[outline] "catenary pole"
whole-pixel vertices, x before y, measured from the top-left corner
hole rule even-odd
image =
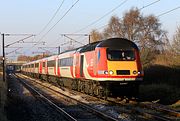
[[[5,81],[5,55],[4,42],[4,34],[2,34],[2,44],[3,56],[2,61],[3,59],[3,81]]]

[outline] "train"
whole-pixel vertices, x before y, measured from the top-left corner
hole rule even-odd
[[[140,60],[140,53],[137,45],[133,42],[127,39],[123,38],[110,38],[105,40],[94,42],[75,49],[63,52],[59,54],[44,58],[34,61],[23,64],[21,69],[22,73],[39,79],[44,80],[57,85],[61,87],[65,87],[82,92],[88,94],[102,97],[115,96],[130,95],[134,96],[138,95],[139,85],[143,82],[143,78],[144,74],[142,68]]]

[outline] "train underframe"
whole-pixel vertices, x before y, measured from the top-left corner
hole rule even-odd
[[[79,79],[63,78],[55,76],[39,74],[35,73],[23,73],[31,77],[41,79],[39,80],[46,81],[60,87],[64,87],[81,92],[91,95],[96,96],[103,98],[106,98],[110,96],[115,97],[129,96],[130,97],[138,97],[139,91],[139,86],[140,82],[138,81],[128,81],[124,82],[120,81],[101,81],[89,80]]]

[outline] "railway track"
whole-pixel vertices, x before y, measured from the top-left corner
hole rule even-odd
[[[147,103],[137,102],[131,101],[131,103],[122,103],[122,101],[117,101],[116,99],[112,100],[113,99],[105,101],[101,99],[94,97],[87,95],[89,96],[84,96],[84,94],[82,95],[83,99],[85,99],[91,104],[90,106],[83,103],[83,105],[87,105],[84,107],[94,107],[101,111],[96,111],[99,112],[106,112],[106,115],[108,116],[112,114],[110,113],[116,113],[116,116],[113,117],[113,120],[127,119],[130,117],[132,118],[132,114],[135,118],[139,119],[139,118],[143,120],[149,119],[158,120],[164,121],[179,120],[179,112],[173,111],[175,110],[165,108],[162,106],[154,106],[156,105],[151,103]],[[39,84],[43,86],[41,87],[48,88],[56,92],[56,93],[60,93],[58,89],[58,91],[46,85],[44,85],[40,82],[35,81],[34,80],[35,84]],[[73,94],[79,93],[80,94],[82,94],[78,92],[74,91],[73,90]],[[25,78],[26,77],[21,75],[20,74],[21,78]],[[117,115],[117,112],[120,112],[120,115]],[[110,109],[110,111],[108,111],[106,110]],[[103,115],[105,114],[101,114],[99,115]],[[99,105],[96,104],[100,103],[99,104]],[[91,109],[92,111],[94,110],[92,109]],[[66,96],[68,95],[63,95]],[[111,108],[113,107],[114,109]],[[117,108],[120,107],[122,108]],[[107,112],[109,113],[108,115]],[[80,101],[79,103],[81,103]],[[129,116],[130,114],[131,116]],[[95,103],[96,102],[98,103]],[[109,106],[110,105],[112,106]]]
[[[118,119],[116,119],[99,111],[94,108],[91,107],[87,105],[86,104],[74,99],[75,98],[68,97],[67,95],[61,94],[64,99],[64,97],[66,98],[65,101],[69,103],[70,102],[71,104],[67,105],[69,106],[61,105],[57,104],[58,100],[57,99],[53,99],[56,95],[56,97],[59,96],[60,93],[56,94],[55,95],[55,91],[50,90],[50,87],[47,86],[46,89],[48,89],[48,91],[50,91],[54,92],[54,94],[50,94],[52,95],[50,97],[49,94],[44,94],[44,91],[40,90],[36,87],[35,87],[31,84],[27,82],[23,79],[16,75],[15,74],[16,78],[19,78],[23,85],[24,85],[30,90],[37,95],[38,95],[44,100],[50,104],[52,106],[58,111],[64,115],[67,119],[68,120],[72,121],[85,120],[95,120],[99,121],[103,120],[114,121],[118,121]],[[41,85],[43,89],[44,88],[46,87]],[[38,84],[36,83],[35,85],[37,86]],[[73,104],[71,103],[73,102]]]
[[[138,114],[144,115],[144,116],[148,118],[152,118],[157,120],[168,121],[179,121],[180,119],[180,112],[178,112],[166,106],[160,104],[149,102],[138,102],[133,100],[127,101],[130,103],[126,103],[126,101],[119,101],[115,99],[113,99],[115,100],[111,99],[110,100],[106,99],[110,102],[115,105],[124,106],[129,106],[129,108]]]

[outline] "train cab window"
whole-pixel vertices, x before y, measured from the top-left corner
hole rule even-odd
[[[107,59],[111,61],[131,61],[135,60],[135,54],[133,50],[113,50],[107,49]]]

